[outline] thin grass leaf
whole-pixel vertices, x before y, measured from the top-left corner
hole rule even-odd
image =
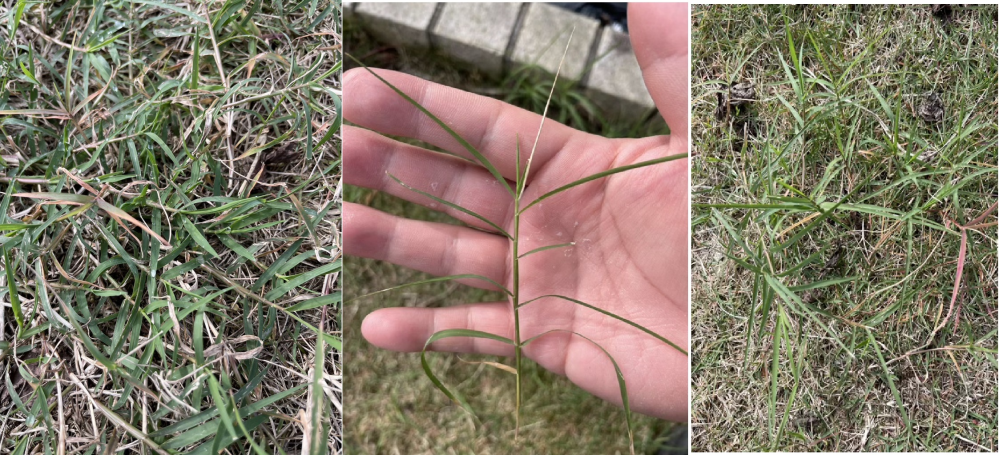
[[[491,361],[473,361],[462,359],[458,356],[458,360],[463,363],[473,365],[486,365],[504,372],[512,374],[516,376],[517,374],[516,369],[508,365],[502,363]]]
[[[375,295],[404,288],[428,283],[466,279],[476,279],[485,281],[497,287],[508,295],[514,294],[498,283],[484,276],[472,274],[461,274],[441,277],[437,277],[408,283],[384,289],[348,299],[344,302],[347,303]]]
[[[338,260],[319,267],[297,276],[275,287],[263,297],[266,299],[273,301],[283,296],[298,286],[318,277],[340,270],[342,265],[342,260]]]
[[[516,195],[503,175],[490,163],[488,159],[463,138],[450,128],[447,124],[431,113],[424,107],[355,58],[349,54],[344,54],[375,77],[385,84],[436,123],[443,129],[474,157],[480,164],[490,172],[493,176],[507,191],[512,197],[516,197]]]
[[[770,373],[771,377],[770,392],[768,398],[768,430],[770,434],[772,445],[776,445],[777,441],[777,436],[775,431],[776,419],[776,405],[778,389],[780,346],[785,339],[783,331],[783,321],[779,316],[773,328],[772,347],[772,363]]]
[[[798,354],[796,362],[792,357],[792,372],[793,382],[790,394],[779,426],[770,451],[777,451],[777,441],[779,441],[788,420],[796,398],[802,372],[802,366],[804,363],[804,358],[807,348],[807,340],[804,345],[798,348]],[[789,340],[785,340],[789,349],[789,356],[793,357]],[[802,339],[801,334],[801,326],[799,326],[798,342]],[[782,311],[782,317],[787,320],[787,315]]]
[[[233,421],[233,419],[229,412],[229,407],[232,401],[226,400],[222,397],[220,389],[221,387],[218,381],[213,374],[209,374],[208,377],[209,392],[216,404],[223,427],[233,439],[238,438]],[[220,441],[217,437],[212,449],[212,453],[219,453],[222,448],[219,444]]]
[[[906,432],[908,436],[912,436],[912,425],[903,402],[899,393],[891,372],[888,368],[887,364],[881,352],[877,342],[870,330],[865,330],[870,345],[874,348],[883,372],[885,380],[889,386],[906,427]]]
[[[537,134],[525,167],[524,174],[520,184],[524,186],[529,179],[529,174],[534,155],[540,140],[544,125],[552,97],[554,93],[563,64],[572,40],[572,36],[574,35],[575,27],[573,27],[565,47],[563,54],[558,65],[554,80],[552,84],[541,116],[541,120]],[[514,196],[522,194],[522,189]],[[518,151],[518,161],[519,159],[519,149]],[[518,146],[519,148],[519,139]]]
[[[234,413],[235,420],[241,431],[241,435],[234,437],[226,433],[212,433],[217,435],[218,447],[225,448],[231,445],[240,439],[240,436],[246,437],[248,441],[252,444],[258,454],[262,451],[253,441],[249,439],[249,433],[268,421],[272,418],[267,415],[259,415],[248,418],[245,423]],[[209,455],[213,453],[212,450],[215,440],[205,443],[199,446],[192,451],[187,453],[187,455]]]
[[[23,15],[25,9],[28,4],[28,0],[18,0],[18,1],[10,17],[9,34],[8,41],[13,44],[15,35]]]
[[[292,312],[303,311],[328,306],[334,305],[341,302],[342,298],[342,293],[337,292],[303,301],[291,306],[287,307],[287,312]]]
[[[99,409],[113,424],[123,429],[133,437],[142,442],[144,446],[161,455],[172,455],[158,445],[147,435],[133,426],[127,421],[102,403],[90,395],[89,391],[83,389],[93,405]]]
[[[647,328],[618,315],[592,305],[586,303],[579,300],[560,295],[544,295],[529,300],[520,304],[518,308],[522,308],[528,304],[543,298],[551,297],[565,300],[574,303],[625,323],[665,343],[687,356],[687,351],[671,341]]]
[[[215,433],[220,422],[213,419],[219,415],[218,407],[212,406],[204,411],[149,434],[152,437],[160,437],[175,433],[184,432],[163,444],[165,449],[173,449],[193,444]],[[274,394],[239,409],[240,416],[244,418],[269,406],[293,395],[304,389],[309,384],[301,384],[290,389]],[[247,388],[254,383],[252,382],[235,394],[237,400],[248,397],[255,387]]]
[[[744,369],[748,367],[750,357],[749,353],[753,345],[752,341],[753,341],[752,335],[755,324],[754,317],[755,319],[757,297],[760,295],[760,278],[761,274],[755,272],[753,279],[753,283],[752,296],[749,302],[749,312],[747,328],[746,332],[745,345],[743,352],[743,367]]]
[[[798,293],[804,291],[837,285],[850,282],[859,278],[859,276],[850,276],[848,277],[842,277],[822,280],[807,284],[790,287],[788,289],[793,292]]]
[[[748,257],[756,259],[759,263],[759,259],[749,247],[744,240],[740,233],[731,226],[721,212],[715,209],[712,209],[712,214],[716,220],[720,223],[729,234],[732,239],[736,241]]]
[[[10,224],[0,224],[0,232],[14,232],[34,227],[39,225],[34,223],[30,224],[16,223],[12,223]]]
[[[19,193],[13,194],[13,196],[45,200],[73,205],[85,205],[95,204],[113,218],[120,224],[122,219],[145,231],[158,240],[165,248],[171,248],[169,242],[150,229],[141,222],[132,217],[122,210],[115,206],[104,201],[104,200],[90,196],[68,193],[36,192],[38,193]]]
[[[213,258],[218,257],[218,253],[212,247],[208,241],[196,226],[186,217],[180,217],[184,228],[195,242],[197,244],[207,253]]]
[[[313,366],[314,370],[311,386],[310,396],[311,402],[308,407],[311,408],[310,420],[309,437],[310,446],[309,449],[309,455],[324,455],[328,450],[326,439],[323,435],[323,426],[324,402],[323,380],[325,356],[325,346],[322,339],[318,337],[315,357]],[[321,322],[319,328],[324,329]]]
[[[435,333],[427,340],[421,353],[421,364],[424,372],[438,390],[445,394],[448,398],[474,416],[474,412],[468,404],[458,399],[455,394],[450,391],[433,372],[430,366],[426,356],[430,346],[434,342],[442,339],[456,337],[466,337],[486,339],[502,342],[513,346],[514,342],[508,338],[484,332],[465,329],[447,329]]]
[[[277,274],[279,269],[290,259],[297,253],[305,239],[299,239],[292,243],[267,270],[263,272],[250,288],[254,292],[258,291]]]
[[[630,165],[623,166],[600,172],[564,185],[540,196],[519,211],[522,213],[543,200],[567,190],[582,184],[622,172],[680,159],[687,158],[688,154],[683,153],[637,163]]]
[[[417,189],[405,183],[390,173],[386,172],[387,175],[405,188],[411,191],[426,197],[480,220],[488,225],[512,241],[513,237],[508,232],[483,216],[449,201],[444,200],[429,193]]]
[[[542,251],[558,248],[573,246],[575,245],[575,242],[570,242],[568,243],[560,244],[541,247],[531,250],[518,256],[518,259],[523,258],[529,255]]]
[[[781,296],[784,301],[794,304],[807,316],[819,325],[828,333],[835,343],[839,345],[851,358],[855,358],[854,354],[850,351],[840,339],[839,335],[833,332],[831,328],[817,317],[815,316],[813,307],[807,305],[793,292],[777,279],[767,273],[764,277],[772,289]]]
[[[543,333],[524,341],[521,346],[525,347],[539,338],[548,334],[556,332],[567,333],[578,336],[588,341],[602,351],[613,364],[615,371],[626,419],[631,454],[634,455],[635,451],[633,425],[630,407],[630,403],[628,397],[626,383],[622,372],[614,358],[602,346],[591,339],[577,332],[563,329],[554,329]]]
[[[84,195],[68,193],[46,192],[36,192],[32,193],[16,193],[11,196],[45,200],[74,205],[79,205],[94,204],[95,197]]]
[[[16,323],[18,327],[18,332],[23,332],[24,328],[24,316],[17,290],[17,281],[15,275],[15,264],[11,259],[10,254],[7,248],[3,248],[3,253],[4,265],[7,282],[8,293]]]

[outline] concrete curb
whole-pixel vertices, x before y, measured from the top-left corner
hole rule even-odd
[[[594,102],[609,118],[640,119],[655,106],[646,88],[627,35],[602,26],[595,20],[548,4],[536,3],[389,3],[352,2],[345,5],[345,21],[359,21],[366,30],[377,38],[397,47],[430,47],[494,76],[501,76],[525,65],[535,65],[552,74],[556,71],[570,30],[575,29],[561,77],[579,81]]]

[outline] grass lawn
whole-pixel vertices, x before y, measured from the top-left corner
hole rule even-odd
[[[929,6],[719,6],[692,7],[692,238],[692,449],[699,451],[997,451],[997,237],[995,212],[974,223],[997,199],[997,6],[959,7],[935,17]],[[723,83],[753,82],[756,102],[716,111]],[[935,119],[933,102],[938,99],[944,111]],[[968,226],[963,247],[961,226]]]
[[[348,433],[345,440],[346,453],[468,453],[489,454],[526,453],[628,453],[628,442],[623,411],[580,390],[564,378],[545,371],[526,361],[523,423],[518,439],[514,441],[514,375],[468,361],[497,359],[484,356],[430,354],[432,369],[467,401],[478,414],[475,418],[450,402],[424,375],[418,354],[405,354],[380,350],[367,343],[359,333],[362,319],[377,308],[397,306],[431,307],[470,302],[503,300],[502,295],[449,283],[433,283],[347,303],[344,313],[346,400],[344,419]],[[433,54],[389,47],[375,41],[348,20],[345,26],[346,51],[372,66],[394,69],[472,91],[511,101],[539,113],[550,88],[551,78],[511,77],[499,82]],[[648,125],[614,124],[601,121],[580,102],[580,91],[565,87],[557,91],[553,117],[573,126],[593,132],[617,136],[662,134],[665,126],[661,119]],[[377,261],[349,257],[345,259],[348,298],[428,277],[424,274]],[[348,186],[345,196],[348,201],[359,202],[398,216],[444,223],[458,223],[446,216],[385,194]],[[636,445],[642,453],[654,453],[677,424],[636,415]]]
[[[0,185],[5,189],[0,204],[0,384],[0,454],[330,454],[342,449],[339,214],[341,196],[339,146],[340,3],[326,0],[291,2],[39,2],[0,0]]]

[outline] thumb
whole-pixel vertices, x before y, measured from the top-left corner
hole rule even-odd
[[[643,77],[649,92],[661,114],[670,128],[672,135],[686,140],[687,134],[689,72],[688,67],[688,4],[630,3],[628,11],[628,17],[632,46],[643,73]]]

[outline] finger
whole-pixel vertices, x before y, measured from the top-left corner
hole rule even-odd
[[[465,227],[413,220],[393,216],[359,204],[344,203],[343,218],[344,250],[346,254],[386,261],[409,268],[440,276],[463,274],[481,275],[499,283],[504,283],[506,278],[506,261],[509,243],[506,238]],[[469,279],[458,281],[464,284],[485,289],[497,289],[483,280]]]
[[[660,112],[671,130],[671,135],[687,138],[688,92],[689,75],[688,64],[688,13],[686,4],[630,3],[628,13],[628,18],[632,44],[647,87]]]
[[[345,125],[343,129],[343,154],[346,183],[382,191],[445,213],[478,228],[489,230],[496,230],[481,220],[408,189],[390,177],[394,176],[407,185],[458,205],[480,215],[501,227],[507,226],[512,209],[510,196],[489,173],[482,168],[456,158],[392,140],[369,130]]]
[[[481,331],[513,339],[513,322],[509,302],[494,302],[439,308],[387,308],[374,311],[363,320],[361,329],[363,337],[377,347],[394,351],[409,352],[418,352],[423,350],[425,342],[436,332],[448,329],[464,329]],[[464,353],[477,353],[502,356],[509,356],[513,354],[513,347],[498,341],[467,337],[455,337],[438,340],[432,344],[431,349],[437,351]]]
[[[517,135],[520,139],[522,165],[527,160],[541,121],[540,116],[495,99],[473,94],[397,72],[385,70],[374,70],[443,121],[487,158],[504,177],[511,180],[515,178]],[[344,103],[344,115],[349,121],[384,134],[404,136],[429,143],[469,159],[475,160],[462,146],[436,123],[363,68],[349,70],[344,76],[344,91],[355,94],[350,102]],[[532,166],[542,166],[559,151],[572,143],[600,140],[594,136],[571,129],[552,120],[547,120],[538,146]]]

